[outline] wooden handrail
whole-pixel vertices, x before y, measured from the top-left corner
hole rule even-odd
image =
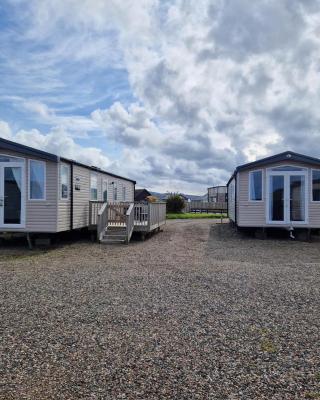
[[[100,209],[99,209],[97,217],[97,237],[98,241],[101,241],[102,238],[105,230],[108,224],[108,203],[104,203]]]
[[[131,203],[127,211],[126,212],[126,243],[128,244],[131,238],[133,232],[134,226],[134,203]]]

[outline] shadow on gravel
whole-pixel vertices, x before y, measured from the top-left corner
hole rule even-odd
[[[320,263],[320,244],[318,241],[306,242],[295,240],[291,240],[287,238],[287,232],[274,232],[265,240],[257,239],[247,233],[239,232],[235,228],[228,224],[216,224],[211,226],[208,240],[207,253],[210,257],[214,257],[221,260],[232,261],[239,261],[259,263],[296,263],[300,262],[307,263]]]

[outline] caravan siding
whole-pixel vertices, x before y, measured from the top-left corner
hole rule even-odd
[[[0,154],[22,158],[25,162],[25,215],[25,228],[5,228],[6,231],[18,231],[23,232],[27,231],[32,232],[55,232],[57,227],[57,165],[55,162],[44,160],[38,157],[30,157],[20,153],[0,148]],[[45,200],[29,200],[28,193],[29,195],[29,160],[43,161],[46,166],[46,196]]]
[[[57,226],[57,181],[58,177],[57,170],[57,163],[46,161],[46,201],[27,200],[26,205],[26,230],[32,232],[56,232]],[[27,166],[28,171],[29,166]]]
[[[107,189],[107,200],[111,202],[114,201],[123,201],[134,202],[134,186],[133,182],[118,178],[112,176],[102,172],[92,170],[83,166],[73,164],[73,183],[70,188],[73,192],[73,229],[78,229],[86,227],[89,225],[89,202],[91,198],[90,187],[91,176],[97,176],[97,200],[102,201],[104,198],[104,190]],[[63,200],[59,198],[58,215],[58,231],[70,230],[71,195],[68,200]],[[117,192],[117,200],[115,200],[115,189]],[[60,178],[59,176],[59,194],[60,192]],[[125,194],[123,189],[125,186]]]
[[[57,183],[58,208],[57,223],[57,232],[69,230],[71,229],[70,223],[71,201],[71,192],[72,188],[71,181],[71,165],[67,163],[63,162],[59,162],[57,166],[57,172],[58,176]],[[61,198],[61,177],[60,170],[63,165],[69,167],[69,183],[68,198],[66,199]]]
[[[228,187],[228,215],[230,220],[234,222],[236,222],[235,220],[236,216],[235,209],[235,192],[236,188],[235,183],[235,179],[233,178],[229,184]]]
[[[74,183],[73,184],[73,200],[74,204],[73,217],[73,228],[76,229],[87,227],[89,223],[89,210],[90,188],[90,170],[84,167],[74,165],[73,168]],[[75,188],[77,184],[77,189]]]
[[[258,227],[269,226],[266,221],[266,203],[267,205],[266,192],[267,183],[266,180],[266,172],[268,168],[274,168],[283,165],[295,165],[298,167],[303,167],[308,169],[308,177],[307,181],[308,187],[308,193],[307,197],[308,199],[309,221],[307,224],[299,226],[314,228],[320,227],[320,202],[312,202],[312,174],[311,172],[313,168],[310,164],[299,163],[292,161],[281,162],[270,164],[266,167],[260,168],[255,168],[238,172],[237,189],[237,225],[245,227]],[[254,202],[249,200],[249,172],[257,169],[262,170],[263,188],[263,196],[262,201],[258,201]],[[313,169],[320,169],[316,165]]]
[[[249,171],[243,171],[238,173],[237,188],[237,224],[240,226],[261,226],[265,225],[266,221],[265,212],[265,197],[267,191],[263,190],[263,200],[255,202],[249,201]],[[265,172],[263,169],[262,173],[263,187],[265,187]]]

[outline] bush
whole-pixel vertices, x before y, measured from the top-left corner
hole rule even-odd
[[[171,193],[168,197],[166,203],[166,208],[168,213],[180,213],[185,207],[185,203],[183,198],[177,193]]]
[[[152,203],[156,203],[158,200],[158,198],[154,196],[150,195],[152,196],[147,196],[146,198],[147,202]]]

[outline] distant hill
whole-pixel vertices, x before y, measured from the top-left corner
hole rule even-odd
[[[199,200],[206,201],[207,199],[207,194],[201,196],[199,195],[191,195],[183,193],[180,193],[186,198],[192,200]],[[160,199],[166,199],[169,193],[168,192],[164,193],[156,192],[151,192],[152,195],[155,196]]]

